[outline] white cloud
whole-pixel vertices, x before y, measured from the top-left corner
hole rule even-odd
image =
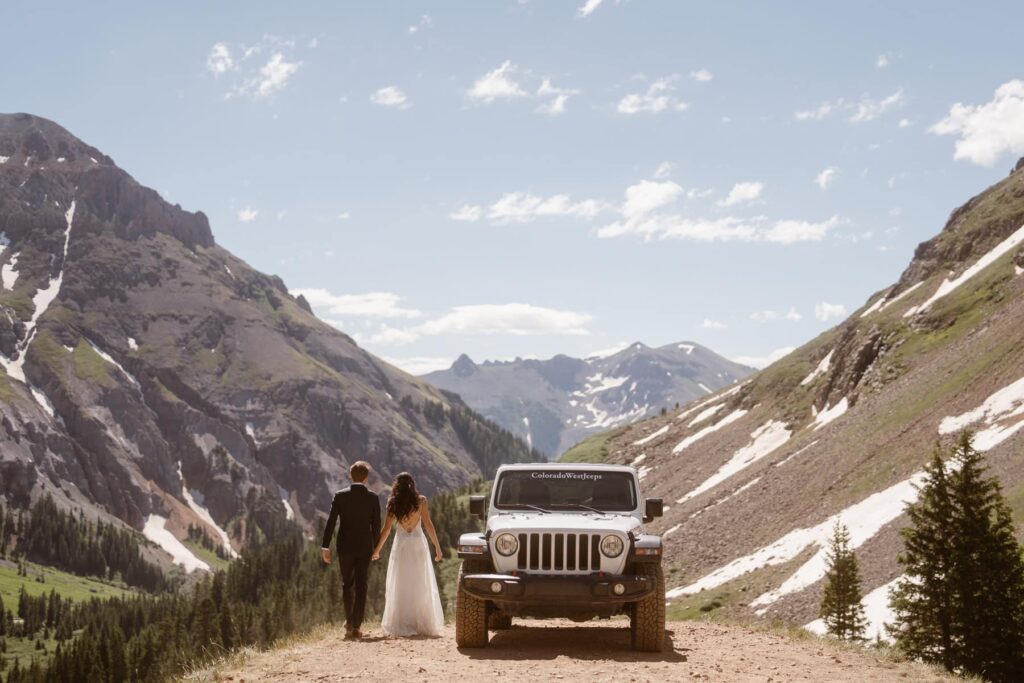
[[[843,318],[847,316],[848,312],[844,305],[840,304],[834,304],[826,302],[822,302],[815,305],[815,317],[820,321],[825,322],[837,318]]]
[[[382,325],[379,330],[367,337],[362,335],[355,335],[356,340],[362,344],[368,343],[377,345],[398,346],[412,343],[419,338],[419,334],[413,330],[403,329],[393,327],[386,325]]]
[[[980,105],[967,105],[958,102],[951,106],[948,116],[931,126],[929,132],[940,135],[958,135],[955,145],[954,160],[967,160],[979,165],[990,167],[1006,153],[1016,155],[1024,153],[1024,80],[1011,80],[997,87],[992,100]]]
[[[442,357],[422,357],[400,358],[383,357],[384,361],[410,374],[415,376],[427,374],[435,371],[448,369],[453,364],[453,359]]]
[[[689,76],[694,80],[700,82],[708,82],[713,79],[713,75],[708,69],[703,68],[692,71]]]
[[[469,222],[474,222],[482,218],[483,212],[481,207],[477,205],[473,205],[465,204],[450,214],[449,217],[456,221]]]
[[[900,128],[907,128],[913,125],[913,122],[906,118],[904,118],[899,121],[898,126]]]
[[[794,115],[795,119],[799,121],[806,121],[810,120],[819,121],[827,117],[833,110],[836,105],[826,101],[816,108],[796,111]]]
[[[732,359],[734,362],[760,369],[768,366],[786,356],[790,353],[795,350],[795,347],[789,346],[775,350],[764,356],[739,356]]]
[[[238,68],[231,54],[229,47],[225,43],[219,42],[213,45],[207,60],[207,69],[212,73],[218,76]]]
[[[788,311],[784,313],[780,311],[770,309],[766,310],[756,311],[750,315],[750,320],[761,323],[783,321],[798,322],[802,319],[802,315],[792,306]]]
[[[850,123],[856,124],[871,121],[877,118],[892,108],[900,108],[906,101],[902,87],[892,94],[880,100],[874,100],[868,97],[864,97],[856,106],[856,110],[848,119]]]
[[[734,185],[727,197],[716,203],[720,206],[726,207],[753,200],[758,198],[761,194],[764,186],[762,182],[758,181],[750,181],[748,182],[741,182]]]
[[[634,93],[628,94],[621,99],[617,106],[618,112],[629,115],[641,113],[659,113],[666,110],[672,110],[681,111],[687,109],[689,105],[685,102],[677,99],[672,95],[675,89],[674,83],[679,77],[674,75],[655,80],[644,93]]]
[[[657,168],[654,173],[654,178],[661,180],[668,178],[671,174],[674,168],[674,164],[669,161],[663,161]]]
[[[836,167],[829,167],[822,170],[815,178],[814,183],[819,186],[820,189],[824,190],[831,186],[837,176],[838,170]]]
[[[384,292],[373,292],[361,294],[334,294],[323,288],[306,288],[291,290],[293,296],[303,295],[313,308],[321,310],[329,316],[375,317],[382,318],[415,318],[421,316],[421,312],[414,309],[404,308],[399,305],[402,299],[398,294]]]
[[[240,209],[237,213],[237,217],[240,222],[247,223],[254,221],[257,217],[260,211],[248,207]]]
[[[518,303],[457,306],[448,313],[436,319],[427,322],[417,328],[418,332],[425,335],[455,334],[460,335],[488,335],[501,334],[518,336],[535,335],[589,335],[586,325],[593,319],[589,314],[554,309]]]
[[[404,109],[411,106],[408,102],[406,95],[396,86],[388,86],[380,89],[371,94],[370,99],[374,104],[390,107],[395,107]]]
[[[770,242],[786,244],[809,241],[820,241],[826,236],[827,232],[839,223],[839,217],[835,215],[824,221],[816,223],[797,220],[778,220],[773,227],[764,233],[763,238]]]
[[[346,211],[342,211],[336,215],[336,219],[340,221],[344,221],[350,219],[350,212]]]
[[[701,324],[701,328],[706,329],[725,329],[729,326],[726,323],[716,320],[705,318]]]
[[[512,192],[504,194],[488,208],[487,219],[498,223],[517,222],[527,222],[537,218],[563,216],[591,219],[606,208],[605,203],[590,199],[574,202],[565,194],[554,195],[546,198],[523,192]]]
[[[424,13],[417,23],[408,27],[408,34],[414,34],[423,29],[431,27],[433,23],[430,15]]]
[[[569,97],[580,93],[580,90],[559,88],[554,86],[549,79],[544,79],[538,89],[536,95],[541,98],[549,97],[552,98],[538,107],[539,112],[552,116],[556,116],[565,112],[566,105]]]
[[[669,205],[676,201],[684,191],[682,187],[673,181],[658,182],[646,180],[642,180],[626,189],[625,195],[626,199],[621,209],[622,215],[627,219],[640,219],[656,210]]]
[[[584,4],[578,8],[578,16],[583,17],[587,17],[592,13],[602,4],[603,0],[585,0]]]
[[[875,64],[876,68],[881,69],[887,67],[889,64],[889,57],[885,54],[883,54],[878,56]]]
[[[497,99],[508,99],[524,97],[528,94],[512,77],[518,72],[518,67],[507,59],[501,66],[485,74],[472,85],[467,94],[470,99],[490,104]]]

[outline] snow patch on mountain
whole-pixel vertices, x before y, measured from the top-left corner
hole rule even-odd
[[[786,443],[792,434],[784,422],[771,420],[754,431],[751,435],[752,442],[736,451],[730,460],[711,476],[698,486],[678,500],[677,503],[683,503],[711,489],[752,465]]]
[[[182,474],[181,463],[179,462],[177,471],[182,484],[182,495],[188,506],[198,517],[215,531],[218,536],[225,551],[233,558],[237,558],[238,555],[232,547],[230,541],[228,534],[217,524],[210,514],[208,510],[202,503],[202,494],[197,491],[194,493],[187,488]]]
[[[643,445],[665,434],[669,431],[670,425],[666,425],[649,435],[633,442],[633,445]]]
[[[103,360],[112,365],[120,372],[137,391],[141,392],[142,388],[138,380],[111,356],[91,340],[85,339],[89,345]]]
[[[687,355],[691,355],[695,348],[692,344],[681,343],[677,345],[679,349],[686,351]]]
[[[151,514],[147,519],[142,532],[144,536],[170,554],[174,563],[183,566],[187,573],[200,569],[207,571],[211,570],[209,565],[197,557],[179,540],[166,528],[167,519],[158,515]]]
[[[129,336],[127,340],[130,350],[137,351],[139,347],[136,340]]]
[[[709,418],[712,417],[719,412],[725,407],[723,403],[706,409],[696,416],[687,426],[692,427]]]
[[[987,451],[1002,442],[1024,427],[1024,377],[990,395],[979,407],[960,415],[944,418],[939,425],[939,433],[944,435],[954,433],[980,422],[984,423],[984,428],[975,430],[974,446],[980,451]]]
[[[748,411],[744,409],[738,409],[724,418],[719,422],[707,427],[692,435],[685,438],[673,448],[672,453],[677,454],[684,450],[691,445],[708,435],[740,419],[746,415]]]
[[[830,368],[832,358],[834,353],[834,348],[821,360],[816,368],[807,376],[801,381],[801,386],[805,386],[811,384],[817,377],[826,374]]]
[[[849,402],[847,397],[843,397],[840,401],[831,407],[827,407],[823,410],[815,415],[814,428],[816,430],[820,429],[841,416],[849,409]]]
[[[279,487],[279,497],[285,509],[286,519],[289,521],[294,521],[295,517],[294,510],[291,505],[289,499],[289,494],[283,487]]]
[[[943,281],[933,295],[921,305],[910,308],[903,317],[909,317],[928,309],[937,301],[954,291],[1019,244],[1024,243],[1024,225],[1015,232],[983,256],[975,263],[964,271],[960,276],[952,280],[948,278]]]
[[[3,287],[8,290],[13,290],[19,276],[17,269],[17,264],[20,256],[20,252],[13,254],[8,262],[0,268],[0,279],[2,279]]]

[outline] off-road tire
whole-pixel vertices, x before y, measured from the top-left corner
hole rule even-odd
[[[466,593],[462,586],[462,580],[465,575],[472,574],[489,573],[492,569],[489,562],[485,560],[473,559],[464,559],[460,567],[458,589],[456,597],[456,645],[461,648],[479,648],[486,647],[488,640],[488,602],[478,599]]]
[[[509,630],[512,626],[512,617],[508,615],[497,612],[492,612],[489,617],[489,630]]]
[[[663,572],[661,564],[643,563],[634,565],[634,574],[655,577],[655,591],[647,597],[633,604],[630,616],[631,639],[633,648],[638,651],[651,652],[661,652],[664,646],[665,634],[665,588]]]

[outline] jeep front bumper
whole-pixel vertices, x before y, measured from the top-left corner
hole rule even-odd
[[[567,606],[606,605],[639,601],[655,591],[655,577],[647,576],[598,574],[582,575],[544,575],[520,573],[515,575],[503,574],[473,574],[462,577],[461,587],[473,597],[498,603],[546,603],[553,602]]]

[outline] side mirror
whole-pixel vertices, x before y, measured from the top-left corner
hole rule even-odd
[[[644,521],[649,522],[658,517],[663,516],[663,500],[660,498],[645,498],[645,516]]]
[[[479,495],[472,495],[469,499],[469,509],[471,514],[483,518],[485,517],[486,513],[485,504],[486,506],[486,500],[485,496]]]

